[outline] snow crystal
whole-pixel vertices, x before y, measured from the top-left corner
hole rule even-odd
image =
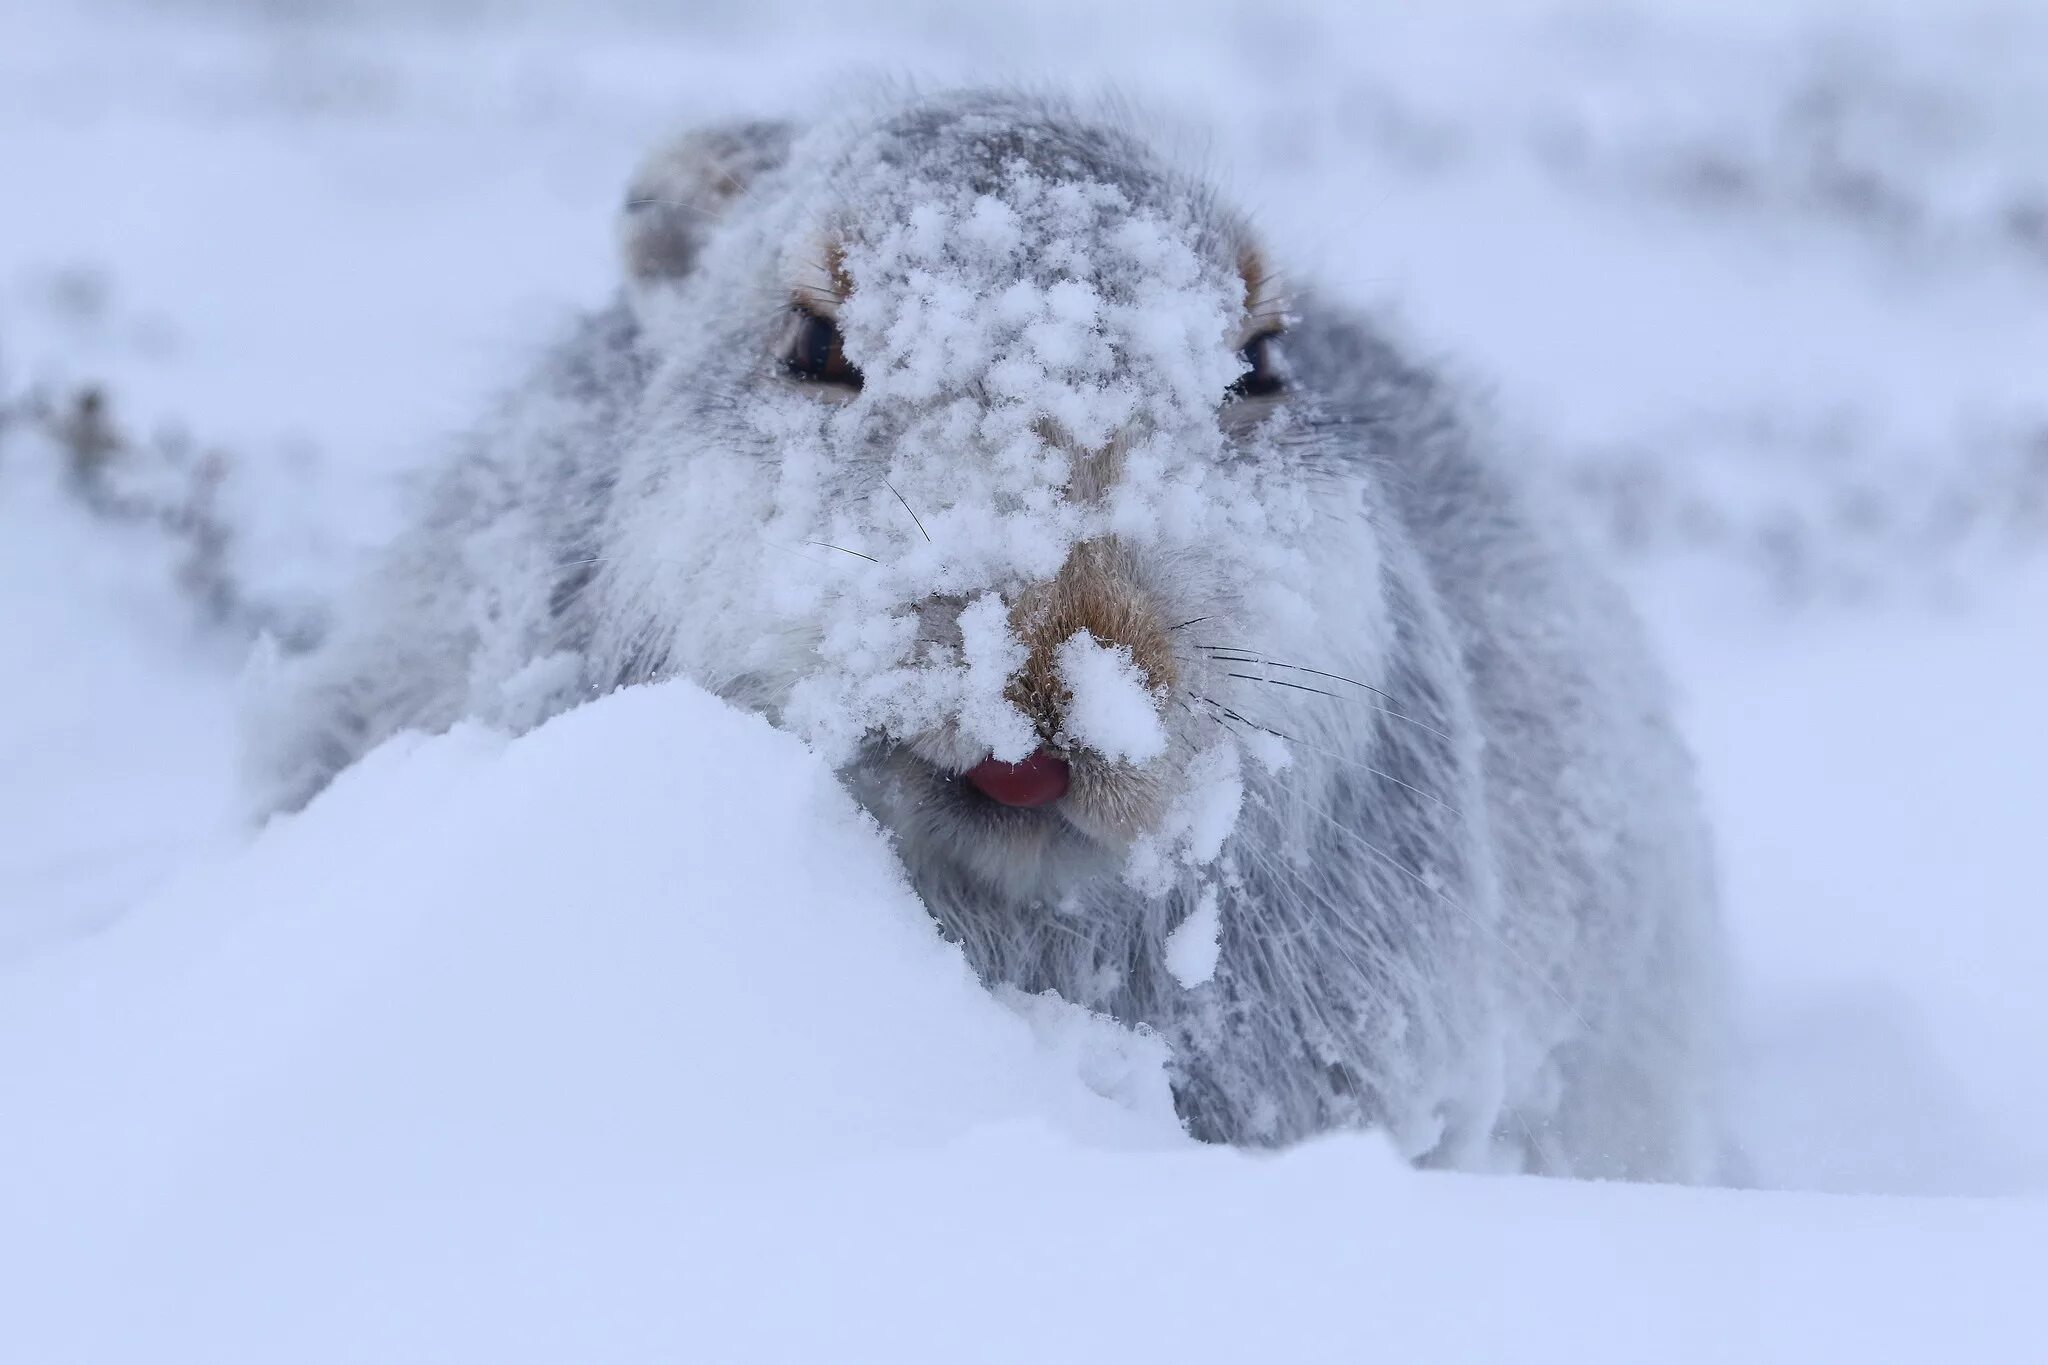
[[[1241,736],[1241,742],[1249,754],[1270,774],[1277,774],[1286,770],[1293,762],[1293,753],[1286,738],[1268,731],[1260,730]]]
[[[1167,735],[1160,716],[1158,701],[1126,646],[1107,647],[1084,629],[1066,640],[1055,653],[1060,677],[1070,696],[1065,717],[1067,739],[1114,759],[1141,765],[1157,758],[1167,749]]]
[[[1134,841],[1123,872],[1126,882],[1149,894],[1163,894],[1179,875],[1176,865],[1201,866],[1215,862],[1237,820],[1245,795],[1238,749],[1230,743],[1219,743],[1199,752],[1189,764],[1184,777],[1185,784],[1156,830]]]
[[[985,595],[970,603],[959,615],[965,670],[959,714],[962,733],[986,747],[994,758],[1004,762],[1021,762],[1037,747],[1038,737],[1031,721],[1008,698],[1005,691],[1009,679],[1025,665],[1025,650],[1011,631],[1003,603],[995,595]]]
[[[1199,864],[1215,860],[1237,819],[1244,794],[1237,749],[1220,745],[1202,753],[1191,768],[1188,792],[1175,809],[1174,823],[1185,831],[1188,860]]]
[[[1172,931],[1167,940],[1165,961],[1169,971],[1182,986],[1191,989],[1212,980],[1220,955],[1220,918],[1218,893],[1214,884],[1201,887],[1194,910]]]

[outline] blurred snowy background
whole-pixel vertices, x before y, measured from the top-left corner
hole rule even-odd
[[[2048,720],[2048,8],[2032,0],[1339,4],[704,0],[694,4],[357,0],[7,0],[0,23],[0,1123],[0,1357],[13,1360],[833,1358],[922,1344],[967,1358],[1325,1351],[1351,1330],[1403,1360],[1507,1348],[1535,1358],[1698,1358],[2028,1358],[2048,1348],[2019,1300],[2048,1219]],[[1678,678],[1716,820],[1743,991],[1742,1128],[1763,1186],[1885,1199],[1580,1189],[1399,1174],[1361,1140],[1267,1162],[1176,1150],[1142,1097],[1146,1063],[1074,1020],[945,993],[905,938],[842,943],[840,963],[749,936],[742,901],[783,850],[747,847],[748,830],[811,821],[826,865],[874,853],[792,750],[679,692],[669,717],[612,705],[498,752],[477,737],[385,756],[340,798],[249,849],[234,812],[233,706],[250,637],[316,629],[323,597],[393,526],[410,480],[563,323],[612,287],[611,213],[639,152],[682,123],[806,107],[877,77],[1002,78],[1121,90],[1208,154],[1294,276],[1396,315],[1495,400],[1534,468],[1632,584]],[[549,900],[543,829],[606,830],[712,822],[637,761],[669,744],[683,760],[788,770],[702,862],[606,868],[613,880]],[[860,1094],[892,1094],[929,1124],[857,1117],[858,1174],[771,1135]],[[728,1048],[783,1066],[828,1035],[837,1051],[792,1067],[816,1108],[705,1065]],[[881,863],[858,878],[772,885],[911,918]],[[721,908],[694,939],[657,913],[678,883]],[[846,974],[930,1013],[835,1036],[874,1002]],[[947,1067],[1044,1073],[963,1101]],[[652,964],[688,963],[688,1013]]]

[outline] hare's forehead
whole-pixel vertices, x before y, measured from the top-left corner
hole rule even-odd
[[[1051,177],[1020,161],[999,177],[977,177],[968,185],[931,177],[891,177],[860,185],[859,192],[835,194],[785,244],[783,268],[794,293],[853,328],[886,326],[907,308],[974,308],[1021,325],[1046,318],[1096,327],[1150,308],[1211,313],[1223,334],[1264,304],[1268,273],[1248,234],[1195,195],[1143,194],[1111,181]]]

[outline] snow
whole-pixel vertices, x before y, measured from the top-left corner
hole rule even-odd
[[[1536,463],[1625,569],[1678,680],[1714,817],[1743,1000],[1738,1115],[1756,1190],[1669,1190],[1411,1173],[1368,1135],[1258,1158],[1188,1144],[1166,1120],[1162,1046],[1058,1001],[984,993],[924,924],[877,837],[796,742],[680,684],[616,695],[512,740],[482,727],[390,744],[301,815],[253,835],[236,823],[231,722],[243,644],[196,621],[159,536],[83,510],[39,441],[0,431],[0,1307],[10,1360],[1319,1358],[1371,1350],[1392,1359],[2021,1359],[2037,1352],[2037,1250],[2048,1227],[2048,883],[2038,858],[2048,731],[2039,721],[2047,277],[2026,210],[2048,198],[2043,18],[2032,5],[1521,5],[990,9],[719,6],[689,24],[631,6],[495,15],[358,3],[309,21],[198,0],[164,11],[28,2],[0,14],[0,402],[30,378],[102,377],[136,431],[176,422],[230,450],[242,579],[265,602],[323,591],[389,529],[402,485],[556,327],[609,288],[611,213],[636,157],[678,121],[764,112],[866,60],[947,78],[988,68],[1114,81],[1192,124],[1285,268],[1396,311],[1424,345],[1493,387]],[[1113,401],[1071,378],[1111,301],[1043,289],[985,334],[943,301],[909,315],[904,368],[1011,357],[1083,427]],[[880,498],[833,544],[893,550],[902,579],[811,549],[857,600],[884,602],[937,562],[895,498]],[[933,535],[987,546],[989,574],[1063,543],[946,518],[955,496],[904,471],[898,487]],[[1235,752],[1216,749],[1183,799],[1169,860],[1198,855],[1236,813]],[[945,686],[982,687],[990,747],[1005,739],[993,629]],[[893,637],[850,608],[840,649],[880,686]],[[501,690],[496,720],[523,725],[561,679],[543,665]],[[1191,980],[1215,931],[1197,907],[1173,942]],[[986,248],[1004,248],[1000,214],[966,203]],[[1200,534],[1209,491],[1160,537]]]
[[[1230,832],[1235,826],[1245,798],[1239,754],[1233,744],[1220,743],[1197,750],[1186,765],[1184,783],[1156,827],[1135,839],[1123,875],[1134,885],[1156,894],[1164,892],[1174,881],[1173,865],[1176,861],[1198,866],[1213,863],[1219,856]]]
[[[1819,1189],[1973,1193],[2040,1188],[2048,1176],[2048,1151],[2037,1136],[2048,1119],[2047,1004],[2033,984],[2048,970],[2048,939],[2035,922],[2045,883],[2032,836],[2042,808],[2048,741],[2028,681],[2042,669],[2047,578],[2037,566],[1989,589],[1968,616],[1921,613],[1735,627],[1712,648],[1670,614],[1665,646],[1692,683],[1691,728],[1702,750],[1746,985],[1751,996],[1753,1142],[1774,1181]]]
[[[1010,629],[1007,609],[999,596],[986,593],[967,604],[958,615],[966,677],[959,712],[964,735],[1001,762],[1020,763],[1037,747],[1038,737],[1030,720],[1006,697],[1007,683],[1023,667],[1027,651]]]
[[[0,1139],[9,1347],[29,1360],[748,1359],[1313,1355],[1361,1332],[1399,1358],[1524,1356],[1631,1361],[1650,1338],[1742,1359],[1883,1358],[1908,1342],[1994,1357],[2012,1342],[1980,1307],[2025,1293],[2043,1211],[2029,1202],[1849,1200],[1413,1176],[1373,1137],[1332,1138],[1273,1160],[1193,1146],[1173,1126],[1157,1047],[1058,1002],[1001,1000],[982,990],[911,899],[878,833],[796,741],[682,683],[620,692],[513,741],[477,727],[386,746],[298,816],[189,866],[107,932],[40,955],[12,972],[0,1022],[12,1117]]]
[[[0,594],[4,594],[8,645],[0,651],[0,688],[8,718],[0,735],[0,964],[109,923],[226,823],[222,801],[233,771],[233,647],[211,644],[198,634],[193,611],[172,589],[167,556],[145,538],[108,537],[54,479],[55,461],[37,444],[15,439],[0,447]]]
[[[1220,953],[1220,923],[1219,898],[1214,886],[1204,886],[1199,894],[1195,908],[1169,935],[1166,945],[1167,964],[1175,979],[1184,987],[1192,989],[1213,979]]]
[[[1168,738],[1160,718],[1159,705],[1127,646],[1107,647],[1084,628],[1062,643],[1056,651],[1057,668],[1071,699],[1065,714],[1067,737],[1114,760],[1140,765],[1164,754]]]

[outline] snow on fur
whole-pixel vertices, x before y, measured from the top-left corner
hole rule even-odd
[[[1182,986],[1192,988],[1204,984],[1213,978],[1220,953],[1220,927],[1219,900],[1215,886],[1202,888],[1195,908],[1169,936],[1166,947],[1167,967]]]
[[[298,797],[382,736],[481,715],[513,721],[630,683],[681,675],[804,736],[887,828],[930,913],[986,982],[1062,999],[1156,1031],[1173,1050],[1180,1112],[1200,1137],[1277,1145],[1345,1126],[1385,1126],[1407,1154],[1448,1163],[1700,1178],[1714,1160],[1719,948],[1689,776],[1639,640],[1592,570],[1555,546],[1457,393],[1366,319],[1326,305],[1303,310],[1284,338],[1294,387],[1280,402],[1232,404],[1251,298],[1243,217],[1116,117],[1000,89],[891,97],[803,131],[746,125],[697,136],[756,142],[760,172],[744,189],[681,182],[659,190],[691,265],[682,276],[632,276],[625,305],[591,316],[472,439],[424,516],[300,677],[301,720],[267,764]],[[1176,686],[1126,670],[1113,639],[1063,641],[1024,712],[1015,694],[1033,596],[1079,562],[1127,580]],[[1074,782],[1043,818],[1006,820],[963,800],[958,778],[989,757],[1020,758],[1067,726]],[[792,317],[832,310],[860,387],[797,382],[784,369]],[[1205,893],[1219,898],[1217,963],[1194,989],[1167,962],[1167,936]],[[579,687],[532,663],[569,652],[583,659]],[[1472,667],[1474,639],[1503,663]]]
[[[1056,652],[1061,678],[1070,693],[1065,725],[1068,738],[1112,759],[1142,764],[1158,758],[1167,748],[1168,737],[1160,718],[1159,703],[1125,647],[1107,647],[1084,630],[1070,637]]]

